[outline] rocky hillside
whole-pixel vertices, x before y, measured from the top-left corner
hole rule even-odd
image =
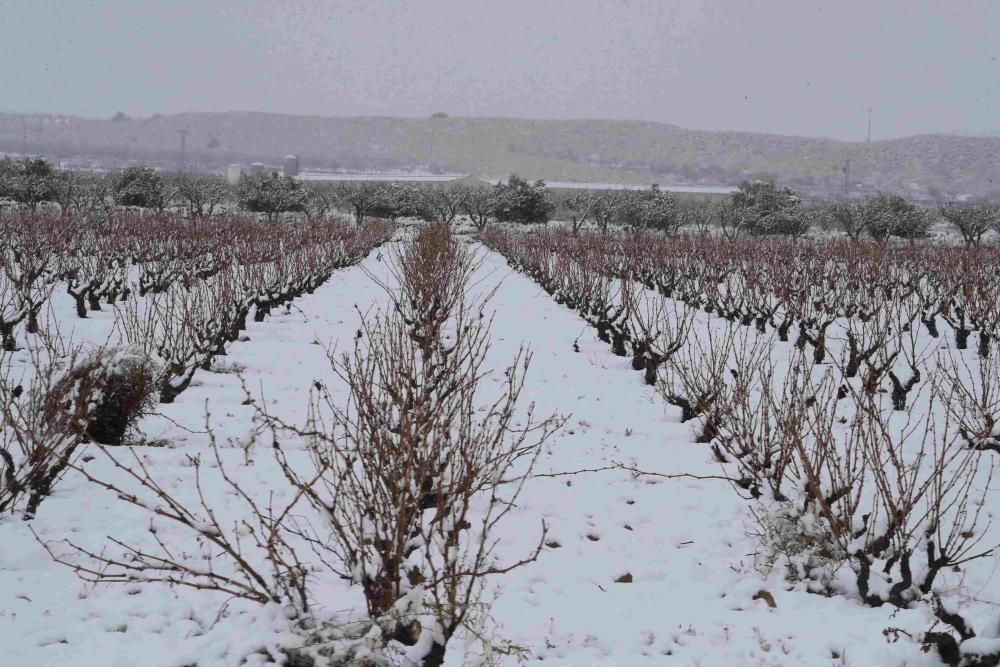
[[[984,196],[1000,195],[1000,137],[943,135],[924,135],[864,144],[812,138],[751,133],[695,131],[661,123],[606,120],[541,120],[506,118],[438,118],[328,117],[246,112],[221,113],[191,113],[145,118],[90,119],[51,115],[0,115],[0,151],[39,153],[53,157],[111,161],[144,160],[170,169],[179,163],[179,130],[187,130],[186,161],[188,168],[219,171],[230,161],[278,162],[285,153],[299,154],[304,169],[411,170],[478,174],[489,178],[514,173],[551,180],[716,185],[730,185],[750,176],[776,178],[810,194],[842,194],[845,162],[850,159],[850,193],[890,190],[921,200],[960,195]]]

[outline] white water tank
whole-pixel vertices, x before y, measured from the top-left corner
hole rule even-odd
[[[243,174],[242,166],[238,164],[230,164],[227,169],[227,180],[229,184],[234,185],[238,184]]]

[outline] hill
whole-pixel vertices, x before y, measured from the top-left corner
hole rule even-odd
[[[469,173],[495,178],[514,172],[530,177],[553,180],[710,185],[726,185],[754,177],[776,178],[807,193],[835,195],[844,192],[844,163],[850,158],[851,193],[891,190],[920,200],[955,195],[992,196],[1000,192],[1000,136],[921,135],[866,144],[815,138],[754,133],[697,131],[655,122],[608,120],[542,120],[511,118],[446,118],[328,117],[250,112],[186,113],[145,118],[92,119],[58,115],[0,114],[0,151],[39,153],[53,157],[111,161],[144,160],[172,169],[179,161],[179,130],[187,130],[186,159],[187,167],[214,172],[235,161],[278,162],[285,153],[299,154],[304,169],[382,170]]]

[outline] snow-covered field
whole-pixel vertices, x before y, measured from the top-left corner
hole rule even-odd
[[[550,440],[514,511],[498,528],[500,559],[513,561],[531,552],[546,524],[545,548],[535,562],[491,578],[493,633],[524,649],[519,658],[531,665],[939,665],[939,657],[904,636],[918,637],[935,622],[928,609],[871,608],[848,596],[821,597],[756,567],[751,506],[736,494],[706,444],[696,444],[690,425],[680,423],[680,409],[668,405],[570,309],[557,304],[530,279],[510,269],[502,256],[476,244],[484,259],[474,289],[498,288],[489,306],[495,313],[488,363],[496,383],[523,344],[532,352],[520,410],[533,401],[536,415],[562,414],[567,422]],[[178,527],[162,525],[71,470],[31,522],[0,517],[0,664],[97,667],[265,664],[264,651],[295,642],[288,620],[275,605],[261,606],[218,593],[161,584],[94,585],[81,582],[69,568],[54,562],[40,542],[69,540],[97,551],[116,549],[107,536],[130,543],[149,543],[153,533],[178,551],[201,548]],[[260,323],[250,322],[245,341],[234,343],[211,371],[198,371],[192,387],[139,425],[148,441],[162,441],[165,446],[132,448],[159,483],[177,495],[198,502],[193,458],[200,456],[199,479],[205,502],[226,519],[238,519],[245,506],[220,477],[205,424],[213,431],[225,469],[258,499],[281,498],[291,493],[270,452],[270,434],[259,431],[245,388],[283,421],[304,424],[314,381],[327,382],[335,399],[346,391],[331,372],[326,350],[350,348],[363,314],[386,304],[386,295],[372,277],[391,283],[385,250],[377,250],[358,266],[338,270],[323,286]],[[76,321],[71,298],[60,292],[51,299],[65,334],[98,341],[112,334],[113,315],[107,311]],[[365,607],[357,589],[333,578],[320,584],[322,612],[333,618],[357,616]],[[981,560],[962,586],[984,602],[1000,600],[992,575],[1000,555]],[[127,486],[127,476],[92,446],[79,463],[93,476]],[[447,664],[467,664],[461,636],[449,643]],[[135,466],[124,447],[112,450],[123,464]],[[641,475],[613,466],[620,464],[659,475]]]

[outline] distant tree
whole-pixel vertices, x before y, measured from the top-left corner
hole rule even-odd
[[[40,203],[46,201],[55,201],[57,197],[57,175],[51,164],[42,157],[11,160],[6,158],[0,162],[0,197],[6,197],[25,205],[35,212]]]
[[[13,176],[14,161],[8,157],[4,157],[0,162],[0,199],[8,199],[12,198],[14,175]]]
[[[162,211],[169,202],[168,190],[162,176],[152,168],[144,165],[134,165],[125,168],[112,177],[112,194],[115,204],[119,206],[132,206]]]
[[[460,187],[447,188],[430,190],[421,192],[421,202],[420,209],[421,217],[427,220],[440,222],[446,224],[451,224],[462,209],[469,192],[468,188]]]
[[[679,219],[676,215],[676,200],[671,193],[661,190],[658,184],[653,184],[649,190],[631,191],[627,202],[622,208],[619,217],[620,223],[639,229],[653,229],[666,232],[671,235],[679,231]]]
[[[549,198],[548,188],[543,180],[536,180],[533,184],[515,175],[511,175],[507,183],[499,182],[495,186],[498,192],[498,202],[495,215],[498,220],[504,222],[516,222],[526,224],[543,224],[547,222],[554,208]]]
[[[172,181],[178,199],[186,210],[191,218],[212,217],[230,196],[230,190],[226,181],[222,177],[208,176],[197,176],[186,173],[176,174]]]
[[[56,171],[55,180],[55,200],[59,205],[63,215],[80,214],[84,212],[84,203],[86,199],[86,191],[87,181],[82,173],[70,170]]]
[[[911,242],[927,236],[933,221],[924,209],[896,194],[880,193],[866,203],[869,217],[866,227],[875,240],[885,240],[891,237],[906,239]]]
[[[620,219],[623,211],[631,207],[634,200],[633,191],[625,190],[611,190],[599,193],[592,208],[592,215],[597,225],[602,232],[606,232],[611,224]]]
[[[364,220],[370,213],[372,209],[378,202],[380,185],[374,183],[361,181],[353,182],[348,181],[341,184],[337,188],[340,199],[349,205],[355,217],[357,225],[363,224]]]
[[[837,227],[846,233],[849,238],[857,241],[867,229],[867,224],[872,216],[870,200],[863,200],[839,201],[826,204],[826,214]]]
[[[114,114],[112,120],[118,122],[129,120],[129,118],[123,111],[119,111]]]
[[[116,205],[113,194],[114,174],[95,174],[86,179],[85,187],[87,207],[91,212],[102,215],[105,219],[109,219]]]
[[[280,213],[293,212],[300,212],[305,209],[307,197],[301,182],[296,179],[271,173],[247,176],[241,179],[238,188],[237,198],[241,208],[250,212],[266,214],[268,222],[273,222]]]
[[[396,183],[386,183],[377,187],[374,198],[369,210],[370,215],[380,218],[386,218],[394,221],[401,217],[427,217],[423,208],[424,200],[421,191],[411,185]]]
[[[434,112],[431,116],[431,118],[438,119],[442,119],[449,118],[448,114],[444,112],[438,111],[439,112]]]
[[[755,181],[743,181],[736,192],[731,197],[731,203],[743,224],[742,228],[751,233],[767,235],[773,234],[799,235],[804,232],[803,227],[804,220],[797,210],[802,201],[794,190],[776,185],[774,181],[757,180]]]
[[[826,205],[821,202],[815,202],[788,209],[782,217],[775,220],[772,229],[772,233],[785,235],[797,239],[805,235],[814,227],[829,228],[830,218]]]
[[[966,244],[970,246],[979,245],[984,235],[992,229],[996,229],[1000,221],[1000,207],[994,204],[984,203],[956,203],[952,202],[939,207],[939,211],[942,217],[954,226],[961,233]]]
[[[755,225],[757,220],[757,213],[751,208],[737,205],[731,200],[714,202],[711,206],[713,214],[712,216],[716,224],[725,238],[730,239],[738,238]]]
[[[780,214],[772,216],[766,222],[766,226],[756,228],[757,233],[788,236],[796,239],[805,235],[810,229],[817,218],[818,212],[814,206],[795,206],[783,210]]]
[[[587,190],[582,192],[574,194],[562,200],[561,206],[569,212],[572,231],[575,236],[583,226],[589,218],[590,219],[601,199],[602,193],[594,190]]]
[[[304,188],[305,192],[305,204],[304,211],[309,222],[317,222],[328,217],[335,208],[340,200],[340,194],[335,186],[328,182],[307,183]]]
[[[678,228],[693,228],[698,234],[707,234],[712,229],[714,214],[711,201],[694,199],[684,199],[676,201],[675,214],[678,219]]]
[[[467,189],[462,208],[478,231],[483,231],[495,216],[500,199],[500,193],[497,188],[483,185],[478,185]]]

